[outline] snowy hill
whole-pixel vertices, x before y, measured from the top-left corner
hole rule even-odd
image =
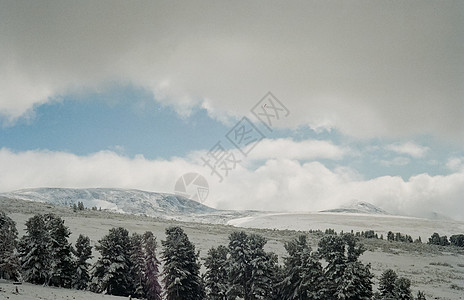
[[[86,189],[56,188],[37,188],[35,189],[25,189],[2,194],[0,196],[31,201],[35,201],[67,206],[83,202],[84,206],[88,208],[94,207],[123,213],[138,214],[142,214],[159,217],[212,213],[216,210],[200,203],[181,196],[171,194],[163,193],[148,192],[139,190],[129,189],[92,188]]]
[[[372,214],[381,214],[385,215],[389,214],[388,212],[367,202],[357,201],[353,201],[352,203],[346,206],[344,206],[340,208],[325,210],[321,211],[322,212],[341,213],[351,213]]]

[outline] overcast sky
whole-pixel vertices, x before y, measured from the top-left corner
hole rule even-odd
[[[426,216],[431,211],[464,220],[464,2],[460,1],[67,1],[0,1],[0,192],[33,187],[121,187],[173,193],[175,181],[186,172],[198,172],[206,178],[211,188],[205,204],[215,207],[233,209],[316,210],[337,207],[355,199],[370,202],[392,212]],[[234,155],[233,168],[221,178],[204,163],[220,145]],[[230,139],[244,124],[256,131],[244,154]],[[250,111],[276,113],[271,104],[281,108],[272,120]],[[263,98],[270,91],[276,98]],[[273,123],[265,125],[256,116]]]

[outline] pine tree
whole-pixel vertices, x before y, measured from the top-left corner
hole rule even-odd
[[[162,292],[161,286],[159,282],[159,265],[160,263],[156,256],[156,252],[157,244],[152,232],[146,231],[143,236],[144,249],[145,259],[145,272],[144,285],[145,297],[149,300],[162,300],[161,296]]]
[[[162,241],[163,249],[162,255],[164,264],[163,277],[166,293],[166,300],[204,300],[204,292],[202,282],[199,271],[200,269],[199,254],[195,252],[195,246],[189,240],[187,236],[181,228],[174,226],[166,229],[166,241]]]
[[[51,257],[49,250],[50,237],[47,230],[44,218],[42,215],[38,214],[30,218],[26,223],[26,234],[20,239],[20,260],[24,278],[25,281],[36,284],[43,284],[48,283],[50,275],[50,264],[49,264]]]
[[[21,276],[20,271],[20,267],[18,254],[17,249],[17,239],[18,233],[15,222],[2,211],[0,211],[0,274],[0,278],[15,280],[19,280]]]
[[[440,238],[439,234],[435,232],[435,233],[431,234],[433,235],[429,238],[428,244],[439,245],[440,245]]]
[[[426,298],[423,292],[419,291],[418,292],[416,299],[417,300],[426,300]]]
[[[228,251],[227,247],[221,245],[216,248],[213,247],[209,250],[204,264],[206,268],[205,277],[205,286],[207,293],[208,299],[213,300],[224,300],[228,298],[226,298],[228,286],[227,263],[227,257]]]
[[[356,239],[351,235],[345,235],[343,236],[326,236],[320,239],[318,253],[326,260],[327,264],[325,268],[325,273],[326,285],[324,289],[325,296],[330,299],[360,299],[372,299],[372,279],[373,275],[370,272],[370,265],[365,265],[358,261],[359,256],[366,250],[362,245],[356,246]]]
[[[285,244],[285,248],[289,256],[284,258],[283,278],[279,285],[280,290],[279,294],[281,299],[285,300],[300,299],[298,300],[322,299],[323,270],[321,264],[316,256],[312,254],[305,235],[300,235],[298,238]]]
[[[251,278],[252,282],[251,291],[251,299],[274,299],[277,292],[276,286],[277,282],[276,274],[277,270],[277,256],[273,253],[268,253],[264,251],[264,245],[268,242],[265,238],[256,234],[250,234],[248,238],[249,249],[251,250],[251,262],[252,269]]]
[[[411,283],[409,279],[402,277],[401,277],[396,280],[395,285],[395,296],[397,300],[412,300],[413,298],[410,288]]]
[[[387,299],[389,298],[394,299],[395,291],[395,287],[396,281],[398,277],[396,273],[391,269],[387,269],[382,273],[379,284],[379,288],[381,296]]]
[[[94,271],[92,279],[91,289],[95,292],[106,292],[107,294],[119,296],[127,296],[132,294],[133,290],[133,281],[131,275],[131,263],[130,259],[131,245],[128,231],[121,227],[110,229],[108,234],[101,239],[95,248],[100,252],[101,256],[96,263],[94,267]]]
[[[143,247],[143,238],[141,234],[133,233],[131,240],[131,275],[133,279],[134,287],[133,286],[134,291],[133,296],[137,298],[145,298],[144,284],[145,272],[146,274],[145,265],[145,257]]]
[[[248,235],[244,232],[233,232],[229,237],[229,250],[230,256],[228,265],[229,281],[230,287],[228,293],[228,297],[242,297],[246,300],[263,299],[271,299],[276,297],[277,271],[277,257],[272,253],[266,253],[263,248],[266,243],[266,239],[260,235],[252,234]]]
[[[77,259],[76,264],[76,272],[73,281],[73,287],[79,290],[83,290],[87,289],[90,279],[89,268],[90,264],[87,261],[92,258],[92,248],[90,244],[90,238],[81,234],[78,238],[75,244],[75,255]]]
[[[450,244],[451,244],[458,247],[464,247],[464,234],[457,234],[459,235],[454,235],[450,236],[450,240],[449,238]]]
[[[337,289],[337,293],[338,299],[365,300],[369,300],[373,297],[372,286],[372,282],[371,280],[373,276],[370,272],[370,265],[365,265],[358,261],[354,261],[352,262],[348,262],[343,273],[343,276]]]
[[[247,242],[247,234],[243,231],[239,232],[233,232],[229,237],[229,249],[230,257],[228,267],[229,279],[230,287],[228,293],[232,299],[237,296],[242,297],[246,300],[250,300],[251,288],[251,271],[249,253]]]
[[[71,233],[68,227],[64,226],[64,220],[53,214],[46,214],[44,217],[46,228],[50,237],[48,248],[51,256],[50,263],[50,273],[49,284],[55,286],[69,288],[72,286],[72,282],[75,272],[75,263],[72,256],[72,246],[68,241],[69,236]]]
[[[387,235],[387,240],[390,241],[394,241],[395,239],[395,234],[394,236],[393,232],[389,231]]]

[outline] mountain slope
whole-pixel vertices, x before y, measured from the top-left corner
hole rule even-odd
[[[163,193],[148,192],[139,190],[129,189],[92,188],[86,189],[55,188],[38,188],[34,189],[25,189],[2,194],[1,196],[12,198],[49,203],[68,206],[82,202],[86,208],[95,207],[123,213],[138,214],[142,214],[159,217],[184,215],[195,214],[203,214],[215,212],[216,210],[200,203],[181,196],[171,194]]]

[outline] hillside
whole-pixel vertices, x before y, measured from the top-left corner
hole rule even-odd
[[[175,216],[193,214],[199,214],[214,213],[216,210],[197,202],[178,195],[163,193],[159,193],[130,189],[89,188],[85,189],[59,188],[36,188],[34,189],[26,189],[0,194],[0,196],[9,198],[48,203],[58,205],[67,206],[71,206],[79,202],[83,202],[84,206],[88,208],[95,207],[116,212],[157,217]]]

